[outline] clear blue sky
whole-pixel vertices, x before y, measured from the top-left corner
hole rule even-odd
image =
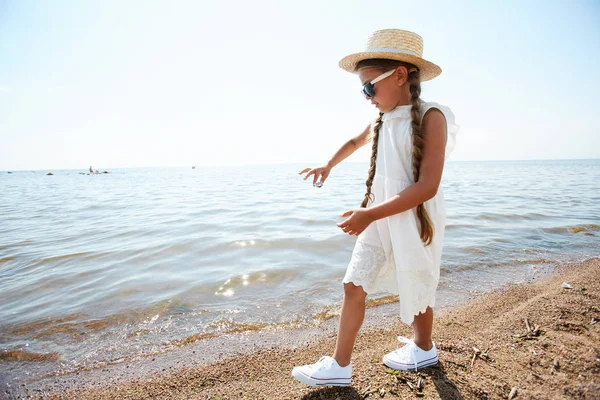
[[[600,1],[296,1],[30,1],[0,1],[0,170],[127,167],[294,162],[320,163],[327,160],[342,143],[360,131],[377,112],[360,94],[359,78],[340,69],[336,64],[345,54],[360,50],[371,31],[386,28],[401,28],[419,33],[424,39],[424,56],[442,67],[442,76],[422,85],[422,98],[450,106],[461,128],[452,160],[600,158],[600,77]],[[355,161],[368,159],[366,147],[350,158]]]

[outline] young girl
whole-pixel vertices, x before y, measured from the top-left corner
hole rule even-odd
[[[339,64],[344,70],[358,74],[362,85],[362,93],[379,111],[379,116],[363,133],[345,143],[325,166],[299,171],[307,177],[314,176],[313,185],[320,187],[328,177],[332,168],[365,144],[372,142],[372,153],[366,186],[366,192],[361,208],[346,211],[341,216],[346,219],[337,225],[346,233],[358,236],[344,280],[344,297],[334,357],[323,356],[316,363],[293,368],[292,375],[300,381],[311,386],[350,386],[352,372],[351,355],[356,337],[364,319],[366,295],[381,292],[399,294],[401,321],[414,327],[414,338],[397,337],[406,345],[383,356],[383,363],[390,368],[401,370],[424,368],[438,363],[437,349],[431,337],[436,288],[438,284],[446,214],[440,183],[445,159],[452,149],[458,128],[454,123],[454,116],[448,108],[435,103],[423,102],[420,98],[420,82],[430,80],[442,72],[438,66],[422,58],[423,43],[420,35],[402,30],[391,29],[374,32],[367,42],[366,50],[343,58]]]

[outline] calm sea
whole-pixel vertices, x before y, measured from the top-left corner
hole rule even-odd
[[[45,171],[0,172],[0,369],[26,373],[29,366],[48,362],[68,372],[163,352],[196,340],[230,332],[263,329],[287,329],[318,324],[339,313],[343,292],[341,282],[356,238],[346,235],[336,226],[341,212],[359,205],[363,197],[367,163],[345,163],[335,169],[323,188],[315,188],[297,174],[305,165],[162,169],[116,169],[101,175],[86,175],[84,170],[61,170],[48,177]],[[600,160],[554,161],[447,162],[442,183],[448,214],[438,301],[439,306],[456,304],[476,291],[487,291],[509,283],[524,281],[560,262],[577,261],[600,255]],[[373,304],[392,300],[375,298]]]

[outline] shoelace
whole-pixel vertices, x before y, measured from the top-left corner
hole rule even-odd
[[[405,343],[406,343],[410,346],[410,350],[412,350],[413,354],[413,356],[415,371],[417,371],[417,359],[416,355],[417,351],[417,346],[414,342],[414,341],[408,338],[402,336],[398,336],[397,338],[400,342]]]
[[[328,363],[321,363],[323,360],[328,358],[328,356],[322,356],[316,364],[320,364],[317,370],[317,371],[329,366],[333,363],[331,361],[330,359]]]

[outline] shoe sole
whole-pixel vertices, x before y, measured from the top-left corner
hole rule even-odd
[[[383,363],[389,367],[398,370],[408,371],[411,370],[415,370],[415,364],[404,364],[398,363],[384,356]],[[434,365],[438,363],[438,358],[437,356],[434,358],[429,360],[425,360],[417,364],[417,370],[425,368]]]
[[[351,378],[345,379],[334,379],[330,380],[324,379],[316,379],[306,375],[300,371],[292,370],[292,376],[301,382],[310,386],[315,386],[313,387],[322,386],[351,386]]]

